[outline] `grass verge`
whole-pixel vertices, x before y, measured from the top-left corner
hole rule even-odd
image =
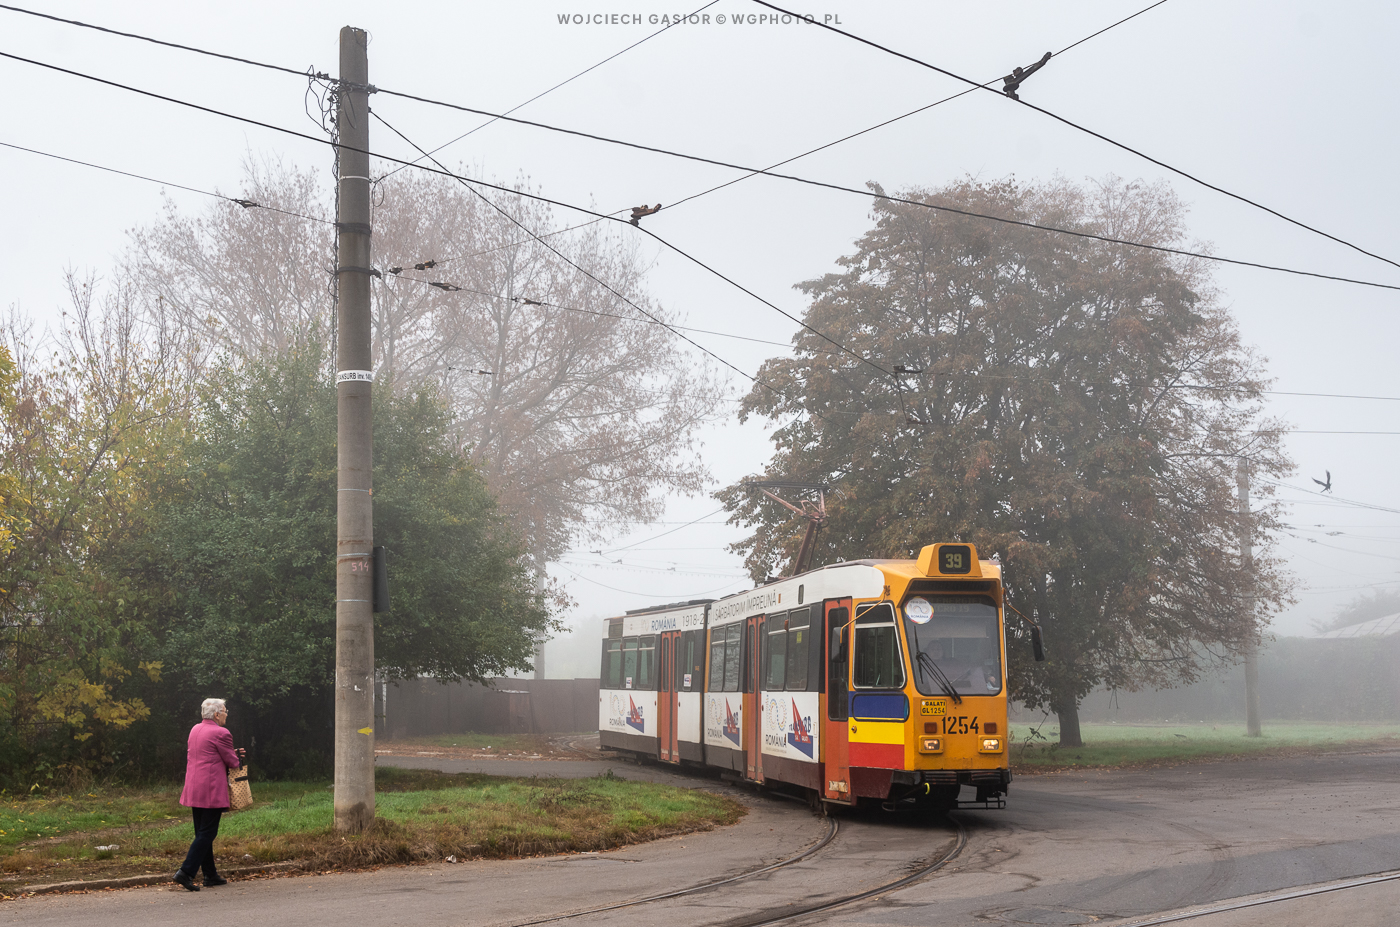
[[[1325,752],[1368,745],[1400,747],[1400,724],[1330,724],[1310,722],[1265,722],[1262,737],[1247,737],[1243,724],[1207,723],[1167,724],[1081,724],[1083,747],[1071,748],[1058,746],[1058,728],[1047,724],[1034,734],[1035,724],[1011,723],[1011,757],[1013,769],[1027,773],[1067,768],[1159,765],[1216,758]]]
[[[307,869],[340,869],[458,857],[508,857],[598,850],[732,823],[744,814],[743,805],[712,793],[602,776],[589,779],[528,779],[383,768],[377,770],[376,823],[366,835],[342,836],[333,830],[332,793],[327,783],[255,783],[255,806],[224,818],[214,851],[222,868],[288,861]],[[138,790],[102,789],[79,795],[0,799],[0,894],[15,895],[26,885],[174,871],[194,837],[187,810],[177,805],[178,788]]]
[[[405,747],[418,749],[445,748],[455,748],[486,753],[538,756],[548,756],[560,752],[550,736],[535,734],[487,734],[472,732],[466,733],[404,737],[382,741],[376,748],[382,750]]]

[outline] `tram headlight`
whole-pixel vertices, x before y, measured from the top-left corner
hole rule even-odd
[[[982,737],[980,751],[986,753],[999,753],[1002,749],[1002,740],[998,737]]]
[[[922,737],[920,741],[920,751],[926,753],[939,753],[943,751],[943,741],[941,737]]]

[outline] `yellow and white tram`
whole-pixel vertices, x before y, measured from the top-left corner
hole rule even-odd
[[[1005,635],[1001,570],[995,562],[980,560],[971,544],[945,543],[923,547],[917,560],[863,560],[827,566],[715,601],[694,601],[633,612],[607,620],[602,652],[599,722],[601,746],[670,763],[717,767],[752,781],[800,788],[813,798],[836,804],[911,802],[948,807],[1002,807],[1009,784]],[[977,798],[958,801],[962,785],[974,787]]]

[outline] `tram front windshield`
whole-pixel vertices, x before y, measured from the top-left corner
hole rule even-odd
[[[960,695],[988,695],[1000,693],[1003,683],[998,612],[991,599],[981,596],[945,596],[924,595],[912,597],[905,602],[902,612],[905,635],[911,654],[912,669],[917,688],[923,695],[950,695],[949,689]]]

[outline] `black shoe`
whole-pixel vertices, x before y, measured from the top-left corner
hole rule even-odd
[[[226,885],[228,880],[220,876],[216,875],[212,877],[206,876],[203,880],[203,887],[219,886]]]
[[[173,881],[180,885],[188,891],[198,892],[200,889],[199,885],[195,884],[191,876],[187,874],[180,868],[173,876]]]

